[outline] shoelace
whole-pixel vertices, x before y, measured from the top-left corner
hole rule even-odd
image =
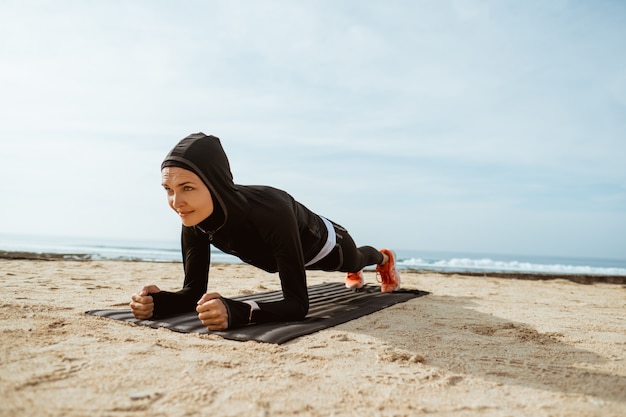
[[[376,269],[376,276],[375,278],[377,282],[382,284],[383,282],[383,277],[381,271],[380,273],[378,266]],[[386,265],[379,266],[381,270],[386,270],[389,268],[387,263]],[[383,273],[388,273],[388,271],[383,271]],[[380,276],[380,280],[379,278]]]

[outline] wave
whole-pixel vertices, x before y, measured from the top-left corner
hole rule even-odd
[[[438,271],[478,272],[482,271],[497,272],[541,273],[550,274],[572,274],[595,275],[626,276],[626,268],[614,267],[603,267],[583,265],[553,264],[555,263],[543,264],[520,261],[500,261],[487,258],[477,258],[477,259],[462,257],[464,258],[436,259],[412,258],[399,260],[398,266],[407,269],[418,269]]]
[[[398,252],[398,269],[425,270],[448,272],[463,272],[530,273],[562,275],[587,275],[626,276],[626,260],[566,258],[531,256],[458,253],[407,250]],[[159,262],[182,262],[180,243],[176,241],[79,239],[4,235],[0,234],[0,257],[15,257],[15,253],[30,254],[35,256],[23,255],[27,258],[36,258],[43,253],[45,258],[110,260],[125,260]],[[211,247],[211,261],[217,263],[243,263],[239,259]],[[3,256],[2,251],[8,253]]]
[[[164,262],[182,262],[181,248],[177,242],[137,241],[113,241],[105,242],[86,239],[76,239],[62,238],[58,239],[48,238],[26,239],[21,237],[15,238],[8,238],[3,235],[0,239],[0,256],[9,258],[16,257],[31,259],[43,258],[50,259],[105,260]],[[226,263],[239,263],[239,259],[211,247],[211,262]]]

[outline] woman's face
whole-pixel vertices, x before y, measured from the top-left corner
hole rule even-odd
[[[214,210],[214,205],[210,191],[200,178],[194,172],[178,167],[165,167],[162,171],[162,185],[167,193],[169,206],[180,216],[183,225],[188,226],[195,226],[210,216]]]

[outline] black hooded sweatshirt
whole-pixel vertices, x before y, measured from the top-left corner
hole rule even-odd
[[[193,227],[182,226],[182,252],[185,277],[183,288],[176,292],[161,291],[152,295],[154,300],[154,318],[158,318],[195,311],[197,302],[207,290],[210,261],[210,244],[225,252],[238,257],[243,261],[269,272],[278,272],[284,299],[274,302],[258,303],[260,310],[253,311],[249,304],[226,298],[221,298],[228,311],[228,329],[252,323],[299,320],[306,316],[309,304],[306,282],[305,264],[318,254],[327,240],[328,233],[322,219],[284,191],[267,186],[242,186],[234,183],[227,157],[217,137],[197,133],[184,138],[172,149],[163,162],[162,167],[173,166],[182,167],[192,171],[201,178],[211,193],[214,204],[214,212],[205,220]]]

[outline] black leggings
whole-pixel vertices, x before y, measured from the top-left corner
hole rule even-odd
[[[357,272],[361,270],[366,266],[378,264],[382,263],[384,258],[381,252],[370,246],[357,247],[354,241],[345,228],[333,222],[336,235],[336,246],[328,255],[316,263],[307,267],[307,269],[316,270],[349,272]]]

